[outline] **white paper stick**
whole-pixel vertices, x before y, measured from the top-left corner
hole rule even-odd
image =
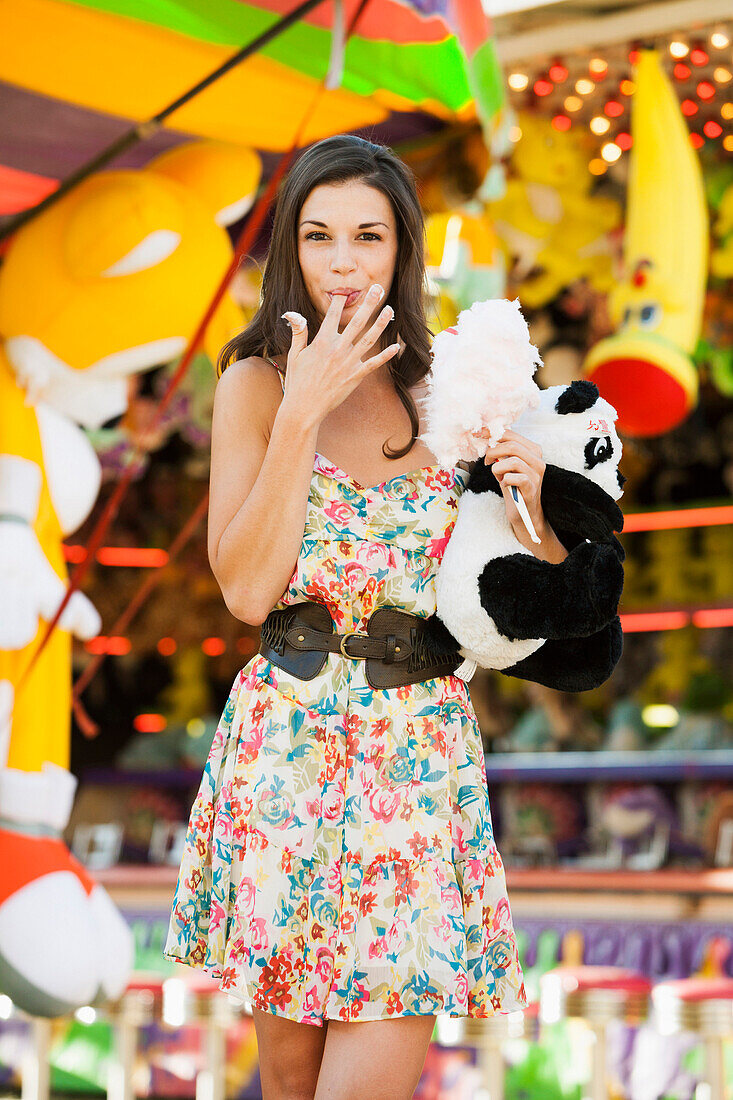
[[[525,502],[517,486],[512,485],[510,487],[513,498],[516,504],[521,518],[529,534],[532,541],[537,544],[541,543],[541,540],[538,536],[534,527]]]

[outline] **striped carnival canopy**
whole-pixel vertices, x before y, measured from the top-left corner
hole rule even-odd
[[[134,124],[150,118],[228,60],[237,51],[300,6],[294,0],[3,0],[0,42],[0,94],[4,103],[0,124],[0,214],[11,214],[37,203],[63,179]],[[393,112],[418,111],[444,121],[480,119],[487,126],[504,99],[500,71],[482,0],[356,0],[324,0],[244,61],[238,63],[182,105],[124,164],[140,165],[168,146],[193,137],[207,137],[249,145],[263,152],[285,150],[293,143],[302,114],[326,73],[330,89],[321,97],[303,135],[303,145],[329,135],[389,122]],[[343,32],[362,11],[345,45]]]

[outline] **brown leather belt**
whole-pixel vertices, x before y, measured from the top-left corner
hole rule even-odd
[[[314,601],[306,601],[272,610],[262,624],[259,652],[279,668],[303,680],[313,679],[324,668],[328,653],[340,653],[344,658],[364,660],[366,680],[372,688],[391,688],[452,674],[463,660],[452,637],[437,617],[423,618],[395,608],[379,608],[367,619],[367,633],[355,631],[335,635],[333,619],[327,606]]]

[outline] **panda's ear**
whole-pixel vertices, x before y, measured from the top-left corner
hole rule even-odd
[[[555,410],[558,414],[577,413],[583,412],[592,407],[600,396],[597,386],[591,381],[586,379],[572,381],[568,387],[560,394],[555,405]]]

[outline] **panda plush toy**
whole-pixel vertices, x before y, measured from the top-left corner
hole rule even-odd
[[[623,529],[623,515],[617,503],[625,480],[617,467],[623,449],[614,424],[617,414],[590,380],[580,380],[528,394],[526,370],[518,389],[525,388],[524,412],[507,426],[541,445],[545,465],[540,500],[546,518],[569,555],[559,564],[538,559],[518,541],[509,523],[499,482],[481,457],[474,463],[459,502],[457,518],[436,576],[436,616],[446,645],[452,640],[466,661],[457,674],[475,664],[572,693],[596,687],[609,677],[622,652],[622,630],[617,610],[623,584],[624,551],[615,534]],[[438,454],[448,439],[459,442],[460,457],[467,457],[466,430],[469,417],[459,417],[448,434],[436,430],[425,434]]]

